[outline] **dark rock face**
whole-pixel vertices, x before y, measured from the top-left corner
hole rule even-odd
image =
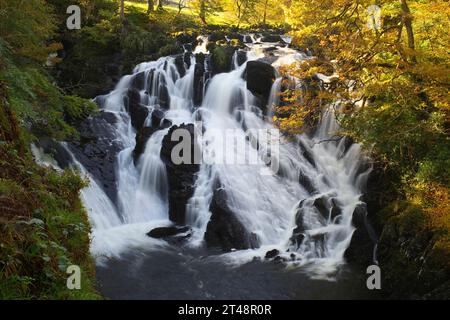
[[[148,140],[153,134],[153,133],[159,129],[152,127],[143,127],[137,131],[136,136],[136,143],[135,147],[133,151],[133,159],[136,166],[137,164],[139,159],[145,150],[145,147]]]
[[[113,203],[116,203],[117,198],[115,166],[117,155],[123,148],[116,136],[116,129],[114,125],[117,117],[113,114],[108,112],[102,111],[98,115],[88,118],[82,122],[78,129],[80,138],[69,143],[69,147],[75,156],[92,175],[104,190]]]
[[[299,174],[299,182],[304,188],[307,191],[311,194],[313,194],[317,192],[315,187],[313,183],[309,177],[301,172]]]
[[[135,74],[130,82],[130,88],[133,88],[139,90],[144,90],[145,88],[146,77],[146,73],[144,71],[142,72]]]
[[[158,130],[164,129],[170,127],[172,124],[170,120],[164,118],[165,115],[164,112],[158,109],[154,109],[151,115],[151,127],[143,127],[138,130],[136,134],[136,145],[133,151],[133,155],[134,163],[137,164],[140,157],[144,151],[147,142],[150,137]]]
[[[267,111],[267,105],[270,94],[271,89],[276,77],[275,74],[275,69],[270,65],[266,63],[259,61],[248,61],[244,77],[247,81],[247,89],[253,93],[261,102],[260,106],[264,113],[268,112]]]
[[[179,245],[183,243],[191,237],[192,233],[190,228],[186,226],[180,227],[182,226],[172,226],[170,227],[161,227],[153,229],[147,233],[147,236],[155,238],[162,239],[170,243],[175,245]]]
[[[222,40],[225,40],[225,33],[221,31],[214,31],[216,32],[212,32],[208,37],[208,41],[210,42],[214,42]]]
[[[164,109],[169,109],[170,105],[170,96],[166,85],[165,78],[161,77],[161,79],[164,79],[164,81],[160,80],[158,95],[158,97],[159,105]]]
[[[125,98],[125,105],[128,112],[130,116],[133,127],[138,130],[142,127],[149,113],[149,111],[147,107],[141,104],[141,99],[140,92],[136,89],[129,89]]]
[[[205,66],[205,55],[202,53],[200,53],[196,55],[196,61],[194,73],[194,95],[193,100],[195,105],[199,105],[202,103],[203,95],[204,82]]]
[[[186,205],[188,201],[192,196],[194,192],[194,184],[197,176],[196,175],[199,169],[199,164],[194,164],[195,154],[200,154],[199,147],[194,138],[194,132],[195,128],[193,124],[182,124],[178,125],[172,126],[167,135],[163,138],[161,152],[161,158],[166,165],[169,184],[169,216],[170,220],[178,224],[185,224]],[[191,153],[190,155],[191,163],[186,163],[176,164],[172,161],[171,154],[174,147],[183,141],[184,137],[180,138],[180,141],[171,141],[172,133],[178,129],[186,129],[190,136],[191,145]]]
[[[239,66],[240,66],[247,61],[247,53],[246,51],[238,50],[237,52],[236,50],[237,58],[237,62]]]
[[[309,146],[308,146],[303,142],[300,139],[299,142],[299,147],[301,148],[303,157],[314,167],[316,167],[316,163],[313,156],[312,152]]]
[[[175,62],[174,62],[178,72],[180,75],[180,77],[183,77],[185,74],[186,73],[185,62],[184,54],[180,54],[175,57]]]
[[[273,250],[267,251],[265,257],[265,259],[272,259],[278,256],[280,252],[278,251],[280,250],[274,249]]]
[[[211,70],[213,75],[220,73],[229,72],[232,70],[232,59],[233,55],[236,50],[234,46],[226,45],[224,46],[217,46],[212,50],[210,60]]]
[[[63,169],[67,167],[72,164],[73,160],[71,155],[61,144],[50,138],[41,138],[37,143],[38,147],[42,148],[45,153],[51,155],[56,161],[59,167]]]
[[[301,245],[305,237],[304,233],[305,229],[305,227],[303,221],[303,207],[305,203],[305,200],[303,200],[299,203],[296,215],[296,227],[293,231],[293,233],[290,239],[290,242],[297,248]]]
[[[353,234],[351,242],[344,255],[344,256],[348,262],[354,262],[366,266],[374,263],[374,247],[378,241],[377,235],[375,233],[367,218],[367,207],[365,203],[358,204],[353,213],[352,222],[353,225],[356,229]]]
[[[210,206],[210,210],[212,214],[210,221],[209,221],[205,235],[205,241],[209,247],[219,247],[226,251],[230,251],[232,249],[246,249],[259,247],[259,242],[257,236],[254,234],[249,232],[230,209],[227,203],[226,195],[223,189],[216,188]]]
[[[282,38],[278,35],[268,34],[264,34],[262,38],[261,39],[262,42],[273,42],[271,43],[279,42],[283,42]]]

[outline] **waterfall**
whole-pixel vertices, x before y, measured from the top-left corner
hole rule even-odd
[[[193,195],[186,204],[186,224],[191,227],[193,233],[188,246],[201,247],[211,217],[210,206],[219,180],[228,207],[248,232],[258,240],[258,249],[238,250],[221,256],[225,259],[240,262],[248,261],[257,256],[263,257],[268,250],[276,249],[293,264],[300,265],[315,263],[318,271],[329,272],[344,262],[343,256],[353,234],[352,215],[360,201],[362,191],[368,172],[360,172],[362,157],[360,146],[355,143],[349,147],[344,139],[332,140],[339,129],[332,107],[324,113],[315,134],[302,134],[294,137],[294,141],[281,138],[277,148],[264,148],[279,138],[271,119],[274,111],[271,106],[278,104],[282,78],[277,78],[273,84],[268,103],[268,112],[265,116],[257,106],[257,98],[248,90],[244,74],[248,62],[239,65],[237,53],[232,58],[233,71],[216,75],[200,88],[203,95],[200,105],[194,106],[196,70],[196,53],[207,53],[207,37],[202,37],[193,53],[185,52],[181,62],[175,57],[167,57],[138,65],[131,75],[124,77],[110,94],[97,99],[103,109],[115,115],[117,136],[123,148],[118,154],[116,164],[117,190],[117,203],[113,204],[94,180],[81,194],[94,227],[92,251],[95,256],[114,256],[132,246],[155,248],[167,246],[164,241],[150,238],[145,235],[151,228],[171,225],[169,218],[169,200],[170,190],[166,165],[160,157],[163,140],[172,125],[202,121],[200,144],[210,161],[201,163],[196,176]],[[147,114],[142,123],[153,131],[146,143],[142,155],[135,159],[136,134],[131,113],[138,111]],[[277,58],[272,65],[277,67],[310,58],[290,48],[280,47],[277,52]],[[264,45],[248,43],[247,60],[256,60],[264,57]],[[269,163],[279,165],[278,172],[272,172],[268,165],[268,152],[272,155]],[[74,159],[77,167],[87,174],[81,163]],[[164,121],[170,122],[169,126],[158,128]],[[162,115],[155,124],[154,116],[158,114]],[[254,159],[255,163],[248,164],[248,159]],[[250,38],[256,43],[255,35]],[[240,146],[237,141],[245,141]],[[235,162],[229,163],[231,157]]]

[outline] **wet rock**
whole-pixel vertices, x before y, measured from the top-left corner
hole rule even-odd
[[[165,238],[174,236],[183,233],[190,231],[190,228],[186,226],[181,227],[179,226],[171,226],[169,227],[160,227],[153,229],[149,232],[146,234],[150,237],[157,238]]]
[[[192,196],[195,190],[194,185],[200,165],[195,163],[195,154],[200,154],[198,145],[194,138],[194,131],[195,129],[193,124],[183,124],[172,126],[167,135],[163,138],[160,157],[166,165],[169,185],[169,216],[170,220],[178,224],[184,224],[186,219],[186,205],[188,201]],[[173,148],[181,142],[184,137],[180,138],[180,141],[172,141],[171,139],[173,132],[178,129],[184,129],[189,133],[190,139],[190,147],[191,151],[189,163],[175,164],[172,160],[172,156],[171,156]]]
[[[210,209],[212,214],[205,234],[205,240],[208,247],[218,247],[225,251],[230,251],[231,249],[235,249],[239,250],[259,247],[259,242],[257,236],[254,234],[249,232],[242,223],[236,216],[227,203],[227,199],[225,191],[217,186],[214,192],[213,198],[211,202]]]
[[[325,219],[328,219],[329,214],[329,210],[328,197],[324,196],[315,199],[313,204],[320,213]]]
[[[96,180],[111,200],[116,203],[117,198],[115,166],[117,155],[123,148],[117,136],[117,130],[115,126],[117,119],[115,115],[108,112],[102,111],[97,115],[88,118],[82,122],[78,128],[79,136],[76,140],[70,141],[69,147],[77,159]]]
[[[139,90],[144,90],[145,88],[146,75],[145,71],[135,74],[130,82],[130,88],[136,89]]]
[[[142,127],[149,113],[148,108],[141,103],[141,96],[139,90],[135,89],[129,89],[125,98],[124,102],[127,110],[130,116],[133,127],[138,130]]]
[[[247,89],[253,93],[261,102],[259,106],[263,111],[266,115],[267,109],[267,105],[270,94],[271,89],[276,77],[275,76],[275,69],[270,65],[266,63],[259,61],[249,61],[246,68],[245,72],[244,77],[247,82]]]
[[[349,246],[346,250],[344,256],[348,262],[352,262],[364,265],[374,264],[374,247],[378,241],[377,235],[375,233],[367,218],[367,207],[365,203],[359,203],[356,207],[353,213],[352,220],[352,225],[356,228],[354,232]]]
[[[311,150],[303,141],[299,140],[299,146],[301,149],[303,157],[314,167],[316,167],[316,161],[315,163],[314,157]]]
[[[240,66],[246,62],[247,60],[247,52],[242,50],[238,50],[237,52],[236,50],[237,58],[237,62],[239,66]]]
[[[152,94],[152,89],[153,85],[154,77],[155,70],[153,69],[149,71],[147,75],[147,80],[146,93],[148,94]]]
[[[265,257],[265,259],[272,259],[279,255],[280,251],[276,249],[272,249],[274,250],[267,251]]]
[[[170,97],[167,86],[166,85],[164,81],[164,84],[160,84],[158,94],[158,101],[161,108],[165,109],[169,109],[170,105]]]
[[[314,188],[314,184],[310,178],[305,174],[301,172],[299,174],[299,182],[303,187],[303,188],[311,194],[317,193],[317,191],[315,187]]]
[[[147,236],[159,239],[162,239],[174,245],[178,245],[182,244],[188,240],[192,236],[191,228],[186,226],[173,226],[169,227],[161,227],[153,229],[147,233]]]
[[[211,42],[215,42],[227,39],[225,37],[225,33],[221,31],[214,31],[216,32],[212,32],[208,37],[208,41]]]
[[[186,71],[185,62],[185,57],[184,59],[185,54],[181,54],[176,56],[175,57],[174,63],[176,67],[178,72],[180,75],[180,77],[183,77],[185,75]]]
[[[212,49],[210,59],[211,70],[213,75],[220,73],[228,72],[232,70],[232,59],[233,55],[237,48],[227,45],[222,46],[216,46]]]
[[[262,42],[269,42],[274,43],[279,42],[283,42],[282,38],[278,35],[268,34],[264,34],[262,38],[261,39]]]
[[[205,66],[205,57],[203,53],[200,53],[196,55],[196,62],[194,72],[194,95],[193,100],[195,105],[199,105],[202,103],[203,95],[204,80]]]
[[[245,43],[251,43],[253,42],[251,36],[247,35],[244,35],[243,38],[242,42],[243,41]]]
[[[331,219],[332,221],[337,217],[342,214],[342,210],[339,205],[338,201],[334,198],[332,198],[331,201]]]
[[[140,157],[144,151],[146,144],[148,140],[156,131],[170,127],[173,123],[169,120],[164,118],[165,116],[164,112],[158,109],[154,109],[151,115],[151,127],[143,127],[137,130],[136,137],[136,145],[133,151],[133,157],[135,165],[137,164]]]
[[[295,220],[296,222],[296,227],[293,231],[293,233],[290,239],[290,243],[296,247],[297,248],[301,245],[305,237],[304,232],[305,232],[305,228],[303,220],[304,210],[303,212],[303,207],[305,203],[305,200],[302,200],[299,205],[297,211]]]
[[[144,127],[137,131],[136,136],[136,143],[135,147],[133,151],[133,159],[136,166],[137,164],[139,159],[145,150],[145,147],[148,140],[153,134],[153,133],[159,129],[152,127]]]
[[[64,169],[71,165],[73,161],[71,154],[58,142],[50,138],[42,138],[35,144],[39,147],[47,154],[51,155],[52,157],[57,163],[60,168]]]

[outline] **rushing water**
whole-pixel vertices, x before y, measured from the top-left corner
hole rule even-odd
[[[99,264],[110,265],[109,270],[123,258],[118,270],[132,266],[131,252],[145,253],[144,263],[154,256],[152,266],[166,263],[168,252],[175,250],[177,256],[186,254],[185,258],[176,259],[176,264],[187,265],[200,258],[191,252],[203,252],[201,259],[212,268],[219,268],[217,264],[241,266],[257,257],[263,258],[268,250],[277,249],[291,267],[298,267],[311,276],[322,278],[334,276],[344,262],[344,253],[353,235],[352,215],[360,200],[368,172],[361,172],[362,153],[358,144],[349,147],[345,140],[332,141],[339,128],[332,107],[324,115],[314,135],[301,134],[293,140],[282,140],[272,158],[280,166],[277,174],[270,173],[265,163],[245,164],[248,158],[262,159],[267,151],[248,142],[244,149],[233,146],[223,153],[224,141],[217,138],[217,132],[233,132],[233,138],[244,140],[256,130],[273,130],[271,105],[278,103],[282,78],[276,78],[270,94],[268,116],[264,116],[255,105],[255,98],[247,88],[243,75],[247,62],[239,66],[236,53],[233,58],[234,71],[216,75],[206,83],[201,106],[194,106],[195,56],[191,55],[190,66],[182,77],[176,66],[174,57],[165,57],[158,60],[138,65],[133,74],[123,78],[114,91],[102,98],[102,108],[116,115],[117,138],[124,147],[117,157],[117,205],[112,204],[95,180],[91,178],[91,185],[81,193],[93,226],[91,251]],[[147,142],[144,152],[136,164],[133,160],[136,134],[132,126],[123,98],[135,78],[143,72],[145,80],[140,92],[141,102],[151,112],[161,109],[158,103],[163,87],[167,88],[171,100],[164,116],[174,124],[193,123],[201,117],[203,128],[202,140],[203,152],[214,160],[200,165],[193,196],[187,203],[186,220],[193,232],[185,251],[173,248],[164,241],[148,237],[146,233],[153,228],[170,225],[168,207],[169,188],[166,168],[159,155],[163,139],[169,128],[156,131]],[[229,207],[249,232],[257,236],[260,245],[258,249],[239,250],[220,254],[201,251],[205,232],[211,216],[209,209],[217,178],[221,182]],[[275,68],[309,57],[288,48],[277,48],[278,59],[272,64]],[[291,238],[296,227],[296,215],[301,209],[304,228],[302,243],[294,243]],[[248,61],[263,58],[263,45],[250,44],[247,53]],[[327,203],[328,215],[321,214],[313,204],[322,197]],[[100,276],[112,282],[114,271],[102,271]],[[276,138],[271,135],[258,138],[259,145]],[[193,53],[206,52],[206,38],[202,43]],[[224,159],[231,156],[240,164],[228,164]],[[74,160],[77,167],[85,174],[90,175],[78,161]],[[215,297],[227,297],[216,292]],[[195,273],[206,268],[197,267]],[[142,297],[156,297],[140,293]]]

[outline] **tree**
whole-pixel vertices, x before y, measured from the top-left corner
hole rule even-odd
[[[157,7],[158,10],[163,10],[163,0],[158,0]]]
[[[315,57],[301,64],[286,68],[287,73],[303,79],[316,86],[321,85],[313,76],[318,72],[335,76],[333,83],[327,85],[328,90],[319,93],[310,99],[304,98],[301,105],[294,105],[289,116],[277,120],[280,124],[295,128],[297,116],[327,102],[339,100],[343,108],[339,119],[346,134],[367,145],[372,146],[375,155],[411,185],[418,179],[424,183],[447,183],[442,177],[448,166],[447,144],[450,113],[450,103],[448,96],[450,65],[448,55],[448,37],[450,8],[445,2],[432,0],[402,0],[398,1],[386,0],[377,2],[382,9],[381,24],[378,28],[370,27],[367,10],[373,4],[372,0],[298,0],[292,2],[287,11],[287,18],[294,30],[294,44],[311,50]]]
[[[194,10],[197,14],[203,24],[207,25],[207,19],[209,16],[214,14],[223,10],[222,7],[220,0],[193,0],[192,2],[192,6]]]
[[[147,0],[148,7],[147,9],[147,13],[153,12],[154,10],[154,1],[152,0]]]
[[[180,14],[182,10],[183,9],[187,7],[186,2],[188,0],[178,0],[177,6],[178,4],[178,10],[177,14]]]
[[[237,26],[239,27],[241,22],[244,20],[248,19],[248,17],[256,11],[256,5],[258,2],[258,0],[234,0],[235,12],[236,16],[238,20]]]
[[[124,0],[120,0],[120,17],[123,22],[125,20],[124,5]]]

